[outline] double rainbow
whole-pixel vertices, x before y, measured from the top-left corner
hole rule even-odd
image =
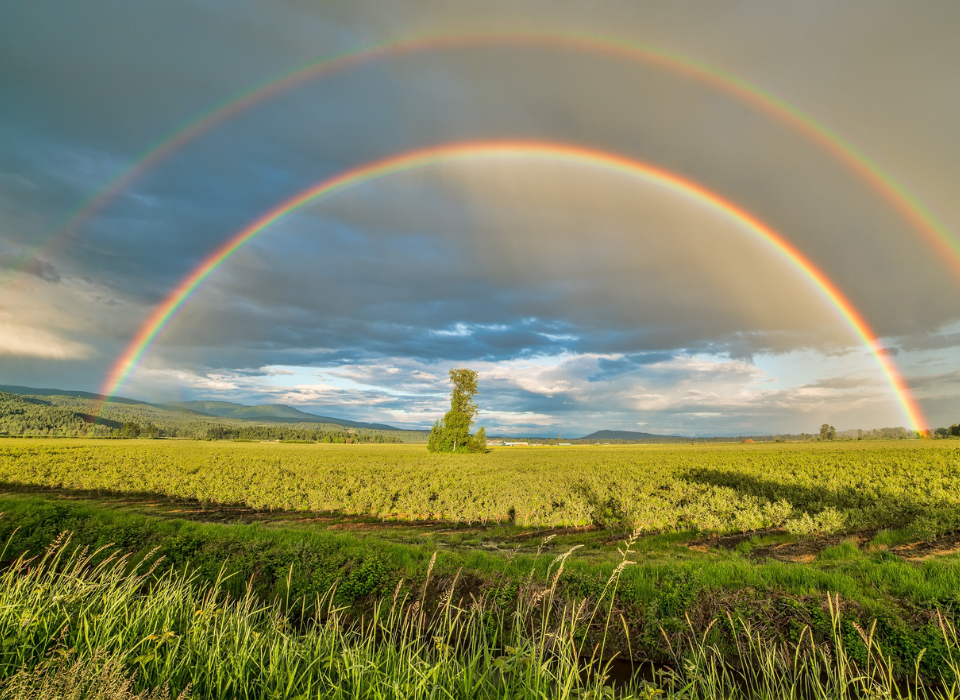
[[[783,257],[808,280],[859,338],[875,360],[889,385],[910,428],[924,428],[925,420],[903,379],[862,316],[831,280],[785,238],[742,208],[700,185],[676,174],[646,163],[606,152],[565,144],[531,141],[482,141],[456,143],[410,151],[353,168],[310,187],[264,214],[234,235],[193,270],[153,312],[109,371],[102,392],[108,399],[115,395],[161,332],[206,279],[245,244],[271,225],[308,204],[389,175],[452,161],[515,158],[537,158],[599,168],[662,187],[734,222]]]
[[[186,123],[142,153],[134,163],[109,182],[71,216],[45,244],[22,256],[19,264],[7,271],[8,282],[40,255],[48,254],[99,212],[143,174],[177,151],[221,123],[276,96],[310,81],[369,62],[414,53],[461,49],[467,47],[509,45],[557,48],[592,52],[641,62],[671,71],[724,92],[753,106],[801,133],[840,160],[865,181],[891,205],[922,235],[960,279],[960,241],[913,195],[879,165],[849,142],[815,118],[769,92],[734,75],[703,63],[652,47],[601,36],[540,30],[450,33],[390,41],[309,63],[240,92],[211,110]]]

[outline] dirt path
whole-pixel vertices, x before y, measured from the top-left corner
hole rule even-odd
[[[66,500],[158,517],[219,524],[261,524],[266,526],[305,529],[323,529],[373,535],[397,542],[432,540],[439,546],[461,549],[501,550],[507,552],[539,548],[546,543],[546,551],[559,550],[580,543],[598,554],[613,553],[624,538],[596,526],[531,529],[506,523],[488,524],[468,524],[434,520],[385,519],[340,513],[317,513],[302,511],[261,510],[242,505],[206,504],[194,500],[162,497],[151,494],[137,494],[50,488],[9,484],[0,486],[1,496],[36,496],[55,501]],[[746,544],[743,553],[755,560],[771,559],[791,563],[806,564],[817,560],[825,549],[850,540],[862,550],[878,534],[875,530],[795,541],[782,530],[771,529],[756,532],[693,539],[675,543],[674,547],[698,555],[731,552]],[[896,546],[885,550],[906,561],[921,563],[932,558],[960,552],[960,531],[931,541],[920,541]],[[750,544],[757,537],[764,539],[784,539],[788,541]]]
[[[468,524],[436,520],[387,519],[340,513],[319,513],[303,511],[262,510],[243,505],[201,503],[190,499],[158,497],[154,494],[138,494],[77,490],[3,484],[0,488],[0,496],[15,497],[39,497],[52,501],[69,501],[88,504],[102,508],[148,515],[154,517],[227,525],[234,524],[260,524],[265,526],[308,530],[322,529],[372,535],[399,542],[422,541],[429,537],[439,546],[462,549],[509,550],[537,548],[546,537],[594,533],[599,538],[604,532],[595,527],[530,529],[508,524]]]

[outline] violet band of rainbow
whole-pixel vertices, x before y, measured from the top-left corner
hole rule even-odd
[[[245,244],[269,226],[307,204],[388,175],[451,161],[499,158],[542,158],[602,168],[662,186],[720,214],[739,224],[777,252],[806,277],[857,336],[877,363],[911,429],[925,428],[925,419],[898,369],[883,349],[864,318],[834,283],[790,242],[744,209],[700,185],[666,170],[618,155],[567,144],[530,141],[484,141],[480,142],[461,142],[410,151],[353,168],[310,187],[259,217],[232,237],[211,254],[184,279],[152,313],[110,369],[102,390],[107,402],[116,394],[152,344],[181,307],[211,274]]]
[[[924,204],[875,161],[823,123],[772,93],[739,77],[710,65],[652,47],[604,36],[540,30],[451,33],[407,38],[379,44],[309,63],[237,93],[226,101],[186,123],[149,148],[70,216],[67,221],[46,243],[21,257],[21,261],[5,273],[6,283],[12,282],[40,255],[50,254],[53,248],[67,239],[142,175],[171,155],[223,122],[278,95],[316,79],[370,62],[407,54],[491,45],[546,46],[604,54],[654,65],[710,86],[751,105],[804,135],[842,162],[866,182],[916,230],[924,237],[960,281],[960,240],[947,229]]]

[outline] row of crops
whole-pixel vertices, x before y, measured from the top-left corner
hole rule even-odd
[[[349,446],[153,441],[6,440],[0,443],[0,482],[74,489],[156,494],[215,503],[243,504],[253,508],[337,512],[391,519],[432,519],[471,523],[509,522],[532,526],[597,525],[643,531],[694,530],[704,532],[747,532],[777,526],[799,535],[829,534],[852,529],[911,527],[927,538],[960,527],[960,442],[863,442],[830,444],[623,446],[528,450],[506,448],[479,455],[435,455],[416,445]]]

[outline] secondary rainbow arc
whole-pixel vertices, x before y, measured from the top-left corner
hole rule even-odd
[[[523,30],[440,34],[401,39],[311,62],[240,92],[180,127],[142,153],[136,161],[112,180],[69,218],[49,242],[22,256],[20,266],[7,271],[8,278],[15,279],[17,270],[26,269],[32,260],[67,238],[143,174],[170,155],[224,121],[283,92],[315,79],[368,62],[403,54],[497,44],[540,45],[610,54],[655,65],[702,82],[745,101],[804,134],[843,162],[876,190],[925,238],[960,280],[960,240],[949,231],[922,202],[879,165],[850,142],[810,115],[770,92],[730,73],[695,60],[648,46],[603,36],[556,31]]]
[[[875,360],[892,391],[909,426],[913,428],[924,428],[925,419],[898,369],[883,349],[864,318],[834,283],[794,246],[781,235],[742,208],[700,185],[664,169],[622,156],[574,145],[532,141],[494,141],[490,142],[461,142],[410,151],[355,167],[325,180],[303,191],[262,215],[229,239],[199,264],[166,298],[150,315],[109,371],[102,390],[107,402],[115,395],[142,359],[145,353],[182,306],[211,274],[245,244],[271,225],[307,204],[389,175],[450,161],[501,158],[543,158],[603,168],[652,183],[685,196],[739,224],[786,259],[815,287],[859,338]]]

